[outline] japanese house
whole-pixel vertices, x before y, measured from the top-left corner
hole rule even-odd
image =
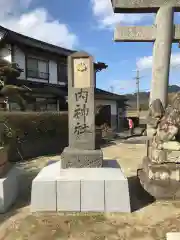
[[[48,98],[48,103],[41,104],[40,110],[45,111],[60,111],[67,111],[67,104],[66,100],[67,92],[67,57],[75,51],[70,50],[37,40],[15,32],[0,26],[0,58],[6,59],[10,62],[16,62],[23,71],[17,81],[17,85],[25,85],[33,89],[36,101],[42,101]],[[95,91],[95,102],[96,106],[102,105],[106,105],[106,112],[107,122],[113,127],[117,127],[118,119],[118,114],[123,112],[126,100],[123,96],[115,94],[96,88]],[[103,63],[95,63],[95,72],[101,71],[106,65]],[[18,110],[18,104],[11,102],[10,105],[10,110]],[[33,110],[33,102],[28,104],[28,110]]]

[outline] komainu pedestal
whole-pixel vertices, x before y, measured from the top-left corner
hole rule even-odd
[[[153,164],[151,163],[150,158],[146,157],[143,160],[142,169],[138,169],[138,176],[143,187],[147,192],[157,199],[180,199],[180,164],[174,163]]]
[[[142,165],[140,169],[138,169],[138,176],[143,187],[148,192],[157,199],[180,199],[180,92],[176,94],[176,95],[172,101],[172,104],[165,109],[163,109],[160,99],[153,101],[150,107],[148,119],[148,124],[151,128],[152,138],[147,145],[147,155],[148,156],[144,157]]]

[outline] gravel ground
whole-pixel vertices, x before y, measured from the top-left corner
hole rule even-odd
[[[129,179],[132,206],[134,204],[134,212],[127,214],[81,214],[71,215],[55,214],[51,213],[31,215],[29,209],[30,192],[32,180],[42,168],[46,165],[49,160],[59,160],[60,156],[39,157],[30,161],[17,164],[23,173],[21,176],[21,192],[20,197],[17,202],[8,213],[0,215],[0,240],[26,240],[46,240],[75,239],[80,240],[84,239],[89,240],[97,240],[106,239],[111,240],[115,239],[128,240],[161,240],[165,239],[166,232],[175,231],[180,231],[180,202],[163,201],[159,202],[152,202],[150,198],[144,193],[142,191],[140,196],[136,189],[136,171],[146,151],[144,144],[124,144],[117,141],[110,146],[107,146],[103,148],[104,157],[108,159],[116,159],[120,164],[124,172]]]

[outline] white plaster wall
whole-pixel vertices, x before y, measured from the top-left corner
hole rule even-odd
[[[13,61],[17,63],[22,70],[23,68],[23,71],[20,76],[19,79],[24,79],[26,78],[26,74],[25,70],[26,72],[25,65],[25,55],[23,51],[19,48],[15,46],[14,49],[14,57]]]
[[[110,100],[104,100],[99,99],[95,100],[95,106],[102,105],[110,105],[111,107],[111,115],[117,115],[117,105],[116,101]]]
[[[57,74],[57,63],[54,61],[50,60],[49,63],[49,74],[50,72],[49,78],[49,82],[55,84],[57,84],[58,77]]]
[[[12,62],[11,46],[10,43],[9,45],[8,43],[5,47],[0,50],[0,57],[10,62]]]

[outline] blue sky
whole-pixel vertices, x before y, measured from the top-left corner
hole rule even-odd
[[[151,25],[154,21],[154,15],[148,14],[134,15],[114,14],[109,0],[8,0],[0,0],[0,24],[13,30],[32,37],[57,45],[78,50],[84,50],[93,55],[96,61],[102,61],[108,64],[108,69],[97,74],[97,86],[106,90],[112,90],[120,94],[134,92],[136,87],[134,78],[136,66],[140,67],[140,90],[149,90],[151,77],[152,53],[152,43],[117,43],[113,42],[113,33],[115,25],[119,23],[123,25]],[[180,64],[180,50],[177,44],[173,44],[171,65],[170,84],[179,84]],[[180,15],[175,13],[175,23],[180,23]]]

